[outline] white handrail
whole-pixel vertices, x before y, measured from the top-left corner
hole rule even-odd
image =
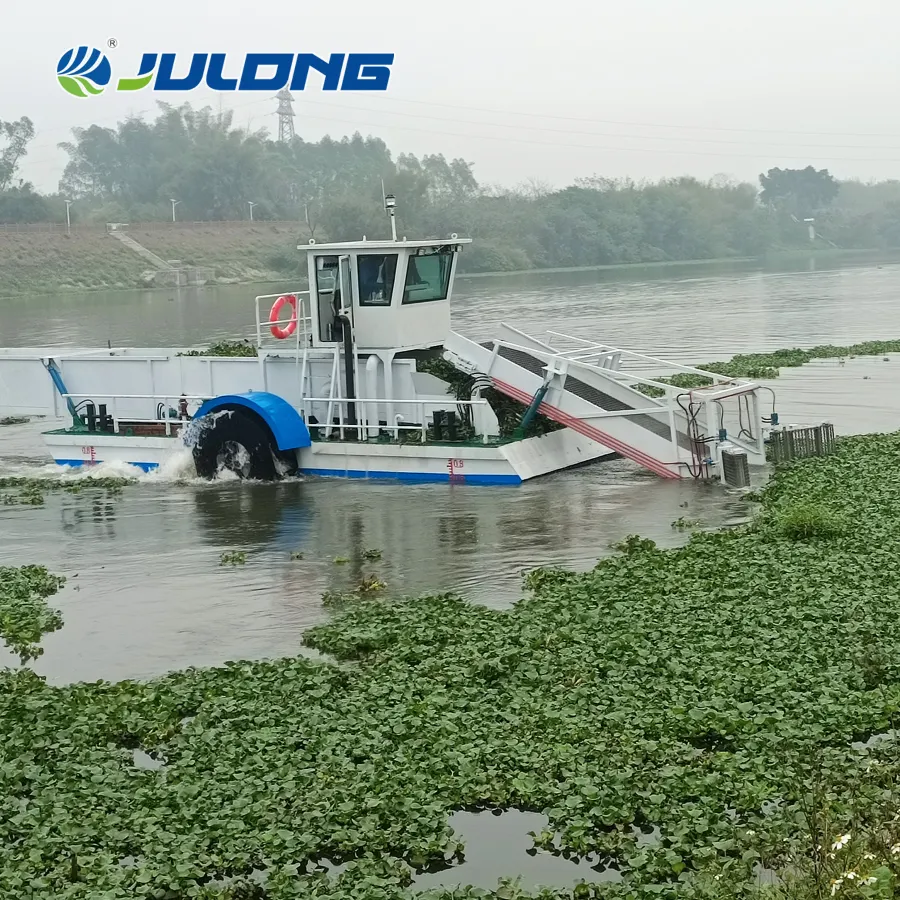
[[[289,324],[295,321],[297,326],[294,333],[294,344],[299,353],[301,337],[312,336],[312,322],[311,309],[309,317],[302,314],[309,308],[303,298],[312,296],[309,290],[303,291],[291,290],[282,293],[256,296],[255,301],[257,349],[262,349],[264,329],[277,325]],[[260,302],[278,298],[284,296],[294,296],[299,302],[292,316],[285,320],[280,319],[275,321],[263,320],[260,310]],[[306,328],[308,322],[310,327]]]
[[[154,394],[116,394],[110,393],[100,394],[96,391],[91,393],[67,393],[60,395],[64,398],[77,398],[90,399],[96,397],[111,399],[147,399],[160,401],[177,400],[182,400],[180,399],[205,401],[212,398],[208,396],[199,395],[167,394],[158,393]]]
[[[421,399],[409,400],[359,397],[347,398],[330,398],[304,397],[304,403],[315,402],[356,403],[376,403],[383,406],[389,403],[396,405],[421,405],[433,407],[464,405],[481,405],[489,403],[486,399],[470,400],[456,400],[448,396],[447,400],[427,400]]]
[[[359,420],[352,426],[345,421],[345,405],[352,402],[365,409],[367,404],[384,405],[387,401],[383,398],[304,397],[304,411],[310,403],[329,403],[328,422],[306,425],[310,429],[325,429],[328,434],[335,427],[331,422],[336,405],[339,422],[337,430],[355,430],[359,439],[363,438],[363,431],[372,425],[364,418]],[[117,400],[149,400],[167,404],[184,400],[204,402],[211,398],[202,395],[144,394],[99,394],[95,392],[90,394],[78,393],[67,393],[60,395],[65,399],[110,400],[113,431],[119,434],[122,418],[119,414]],[[397,435],[400,430],[421,431],[423,443],[427,438],[427,424],[424,417],[427,410],[449,406],[481,406],[489,404],[485,399],[455,400],[448,395],[448,399],[395,399],[389,402],[398,405],[415,406],[419,412],[420,424],[403,425],[398,421],[386,427]],[[146,418],[129,415],[125,421],[141,424],[165,424],[166,436],[170,436],[173,428],[183,427],[187,421],[180,418]]]
[[[105,399],[111,402],[112,410],[110,416],[112,420],[114,433],[120,433],[121,419],[118,410],[118,401],[134,399],[153,400],[160,404],[168,405],[172,402],[189,401],[197,401],[204,402],[207,398],[194,395],[172,394],[146,394],[142,395],[134,394],[99,394],[95,392],[90,394],[74,393],[65,393],[60,395],[65,399],[89,399],[94,400]],[[164,424],[166,437],[171,436],[173,427],[183,427],[189,419],[168,417],[164,418],[146,418],[134,416],[128,416],[126,421],[138,424]]]
[[[736,383],[744,380],[681,364],[655,357],[598,343],[593,343],[577,337],[554,331],[549,331],[550,336],[559,337],[578,342],[585,346],[574,350],[557,352],[558,356],[565,358],[567,354],[590,350],[603,354],[615,352],[625,356],[643,360],[658,365],[676,369],[685,372],[702,375],[711,378],[715,381]],[[640,376],[628,376],[638,378]]]
[[[383,430],[396,432],[404,430],[417,431],[422,434],[423,442],[427,441],[427,423],[407,425],[401,424],[398,420],[395,424],[383,426]],[[336,431],[342,430],[352,431],[356,431],[358,436],[359,440],[363,439],[362,432],[373,426],[369,423],[363,422],[358,422],[354,425],[345,423],[341,426],[330,425],[330,428]],[[328,423],[315,423],[306,425],[310,430],[317,429],[321,430],[329,428]]]
[[[370,403],[376,407],[380,405],[413,405],[417,407],[421,423],[417,425],[400,425],[401,415],[396,416],[397,421],[393,424],[386,425],[385,429],[396,433],[401,430],[416,430],[421,431],[423,443],[427,438],[427,423],[425,419],[425,413],[428,408],[439,408],[447,406],[472,406],[489,404],[485,399],[458,401],[451,398],[430,400],[419,399],[410,400],[358,397],[351,398],[337,397],[312,398],[304,398],[304,404],[317,403],[327,403],[326,422],[313,424],[306,423],[308,428],[325,429],[327,438],[333,428],[339,431],[356,429],[359,440],[363,438],[363,432],[370,427],[376,427],[364,416],[358,417],[355,425],[346,424],[344,416],[345,405],[350,403],[359,404],[358,408],[367,409]],[[335,405],[337,407],[338,425],[332,423]]]
[[[615,371],[568,358],[562,354],[548,354],[549,360],[544,367],[552,366],[553,361],[557,360],[564,363],[574,362],[588,367],[613,381],[629,380],[661,389],[667,397],[685,393],[691,390],[707,390],[717,386],[724,387],[728,390],[748,391],[755,389],[756,383],[748,380],[728,377],[687,366],[683,366],[663,360],[655,360],[660,364],[707,377],[713,380],[715,384],[704,387],[688,389],[643,376],[622,371]],[[495,350],[502,346],[532,355],[548,352],[502,340],[494,339]],[[617,352],[651,360],[656,359],[610,347],[607,352]]]

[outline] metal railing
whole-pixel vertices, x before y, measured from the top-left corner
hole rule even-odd
[[[328,404],[337,408],[338,425],[331,421],[322,423],[307,424],[308,428],[322,430],[328,438],[333,431],[356,431],[358,440],[362,441],[364,433],[370,429],[386,430],[393,433],[394,439],[399,440],[400,431],[419,431],[423,444],[427,439],[427,429],[426,412],[445,408],[450,405],[471,407],[489,405],[486,399],[468,400],[408,400],[358,397],[354,398],[320,397],[304,397],[304,405],[316,403]],[[366,414],[358,416],[355,424],[350,424],[345,413],[345,406],[349,404],[353,404],[358,408],[367,409],[381,405],[404,406],[415,406],[413,413],[419,421],[413,424],[400,424],[406,420],[402,414],[394,414],[395,423],[383,426],[378,422],[369,421]]]
[[[685,393],[690,390],[707,392],[715,385],[731,385],[723,393],[712,391],[716,399],[748,391],[755,387],[755,382],[748,380],[723,375],[702,369],[600,343],[592,342],[559,332],[549,331],[549,335],[578,343],[580,347],[574,349],[554,351],[554,357],[607,370],[605,374],[614,373],[615,380],[632,381],[663,389],[667,395]],[[681,373],[698,375],[712,380],[712,385],[689,389],[676,386],[634,373],[623,371],[620,367],[622,359],[630,359],[659,368],[674,370]],[[613,369],[608,366],[591,362],[592,359],[606,360],[612,357],[619,364]]]
[[[120,424],[123,418],[129,423],[142,424],[165,424],[165,436],[171,437],[173,427],[184,427],[190,419],[167,416],[162,418],[156,417],[120,416],[118,408],[118,401],[131,400],[142,400],[153,401],[164,406],[167,410],[172,408],[172,402],[176,405],[182,401],[203,403],[210,398],[193,395],[131,394],[99,395],[95,392],[91,394],[67,393],[61,395],[64,400],[90,400],[97,408],[100,404],[95,401],[99,398],[105,400],[111,409],[108,413],[111,417],[113,424],[113,433],[120,434]]]
[[[255,308],[257,347],[262,349],[264,338],[269,336],[283,345],[286,339],[277,338],[271,331],[273,326],[285,327],[296,320],[296,327],[291,337],[295,338],[292,342],[297,350],[308,344],[308,340],[312,335],[312,318],[309,303],[310,290],[291,290],[276,294],[260,295],[255,298]],[[292,296],[296,298],[297,304],[295,310],[285,318],[280,318],[273,321],[268,318],[263,318],[263,314],[260,309],[260,303],[268,301],[271,307],[281,296]]]
[[[834,451],[835,445],[834,426],[830,423],[823,423],[819,425],[805,427],[787,426],[771,431],[769,438],[772,459],[776,464],[800,459],[825,456]]]
[[[142,231],[148,230],[159,231],[185,230],[186,231],[210,227],[248,230],[268,227],[293,228],[299,232],[305,229],[301,222],[293,220],[273,220],[255,219],[254,221],[244,220],[203,220],[163,221],[116,223],[121,228],[131,228]],[[105,234],[107,230],[107,223],[90,222],[86,223],[74,223],[69,226],[65,223],[42,222],[34,223],[0,224],[0,232],[19,233],[56,233],[75,232]]]
[[[365,431],[376,428],[393,432],[394,438],[398,440],[400,431],[412,431],[419,432],[424,443],[427,439],[427,428],[426,413],[449,406],[483,406],[488,404],[488,400],[408,400],[358,397],[354,398],[305,397],[304,404],[320,403],[333,405],[337,410],[338,425],[332,422],[307,424],[308,429],[324,430],[327,438],[332,431],[356,431],[358,441],[362,441]],[[137,394],[110,394],[100,395],[95,392],[91,394],[77,393],[66,393],[61,395],[63,399],[80,400],[90,400],[96,406],[100,405],[99,401],[105,401],[108,405],[114,433],[120,433],[120,425],[123,420],[130,424],[164,424],[166,436],[172,436],[172,429],[184,427],[190,419],[178,417],[142,417],[134,415],[121,415],[119,411],[119,401],[143,400],[163,404],[168,410],[182,401],[203,403],[208,400],[208,396],[191,395]],[[396,414],[394,423],[385,426],[369,421],[366,415],[358,416],[355,424],[349,424],[345,409],[348,404],[354,404],[365,410],[378,405],[415,406],[413,413],[419,421],[412,424],[403,424],[406,418],[401,414]]]

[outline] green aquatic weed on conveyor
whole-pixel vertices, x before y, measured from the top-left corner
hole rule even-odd
[[[307,633],[306,643],[338,659],[337,665],[298,658],[186,670],[146,683],[47,685],[27,669],[0,675],[0,897],[60,898],[249,897],[217,884],[266,870],[266,898],[400,898],[411,867],[457,858],[460,849],[446,822],[454,808],[507,807],[546,811],[551,825],[537,841],[576,854],[595,852],[621,868],[623,883],[580,887],[578,896],[637,898],[735,898],[755,895],[755,866],[796,871],[804,880],[791,897],[829,897],[838,869],[809,873],[818,845],[836,867],[864,835],[892,834],[900,750],[893,738],[900,702],[900,434],[841,439],[835,455],[779,468],[752,525],[719,533],[698,532],[680,549],[664,550],[635,537],[589,572],[542,569],[528,575],[529,594],[512,611],[487,610],[446,594],[400,602],[378,598],[348,606],[344,615]],[[854,875],[840,882],[841,897],[879,896],[896,859],[873,838],[859,847]],[[310,860],[353,861],[341,878],[303,874]],[[135,769],[130,751],[136,746],[166,761],[158,770]],[[639,842],[635,832],[658,828],[659,842]],[[508,886],[495,897],[524,896]],[[850,833],[847,849],[829,849]],[[824,825],[812,830],[810,808]]]

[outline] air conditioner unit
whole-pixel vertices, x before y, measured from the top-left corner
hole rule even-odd
[[[727,448],[721,450],[722,472],[722,477],[725,484],[731,487],[742,488],[750,486],[750,476],[748,458],[746,451],[735,448]]]

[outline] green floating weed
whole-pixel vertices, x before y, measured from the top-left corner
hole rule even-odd
[[[340,556],[335,556],[332,561],[336,565],[342,565],[347,563],[350,561],[348,557]]]
[[[774,513],[774,526],[777,533],[792,540],[802,541],[818,538],[829,538],[839,535],[843,529],[843,522],[837,514],[820,504],[809,502],[801,502]]]
[[[633,534],[626,536],[623,540],[611,544],[609,548],[618,551],[626,555],[651,552],[657,550],[657,545],[653,540]]]
[[[232,565],[233,566],[246,564],[247,554],[243,551],[225,551],[221,554],[220,561],[220,566]]]
[[[682,515],[671,523],[671,527],[675,529],[680,530],[695,528],[701,524],[699,520],[689,518]]]
[[[2,495],[2,504],[7,505],[30,505],[35,506],[44,505],[46,493],[61,492],[72,494],[95,491],[103,491],[109,496],[118,496],[126,485],[133,483],[134,479],[117,477],[81,478],[73,480],[22,477],[0,477],[0,490],[13,489],[14,493],[6,493]]]
[[[359,600],[359,595],[349,591],[329,590],[324,592],[321,599],[324,607],[329,608],[334,608],[346,606]]]
[[[523,573],[523,587],[528,591],[536,594],[542,592],[560,588],[575,577],[575,573],[569,570],[558,567],[539,567]]]
[[[0,567],[0,637],[8,648],[19,657],[22,664],[41,655],[43,651],[39,643],[44,634],[57,630],[62,626],[62,618],[59,612],[50,608],[44,600],[56,593],[65,582],[64,578],[50,574],[44,566],[24,566],[19,568],[11,567]]]
[[[375,575],[362,577],[357,587],[357,593],[362,594],[370,593],[384,590],[388,585],[379,579]]]
[[[801,366],[817,359],[830,359],[848,357],[853,360],[858,356],[882,356],[885,362],[890,360],[884,353],[900,352],[900,341],[873,341],[847,346],[822,345],[806,350],[797,348],[776,350],[770,353],[758,354],[740,354],[725,362],[709,362],[695,367],[728,378],[744,378],[757,380],[778,378],[780,368]],[[654,381],[685,389],[702,387],[712,383],[708,377],[689,372],[668,376],[653,377]],[[650,397],[661,397],[666,391],[653,385],[635,384],[635,389]]]
[[[443,595],[394,600],[353,590],[324,597],[336,615],[304,632],[302,643],[334,658],[328,662],[298,656],[189,669],[144,682],[51,685],[19,667],[0,673],[0,835],[0,897],[67,898],[236,897],[238,881],[265,867],[268,900],[402,900],[410,867],[438,867],[455,858],[459,841],[447,820],[455,809],[542,809],[547,817],[534,840],[543,849],[615,864],[624,881],[550,891],[452,888],[442,898],[519,896],[616,900],[890,900],[900,855],[900,743],[896,738],[900,685],[900,432],[841,441],[832,455],[779,468],[766,488],[757,525],[742,531],[700,532],[679,549],[663,550],[634,535],[590,571],[536,570],[524,577],[535,590],[506,611]],[[776,529],[787,520],[804,524],[799,533],[821,533],[822,508],[846,524],[838,539],[792,543]],[[163,777],[144,778],[123,766],[125,748],[140,747],[172,762]],[[325,859],[346,869],[307,874],[307,862]],[[759,888],[760,865],[785,882]],[[816,810],[805,799],[817,787],[830,806]]]

